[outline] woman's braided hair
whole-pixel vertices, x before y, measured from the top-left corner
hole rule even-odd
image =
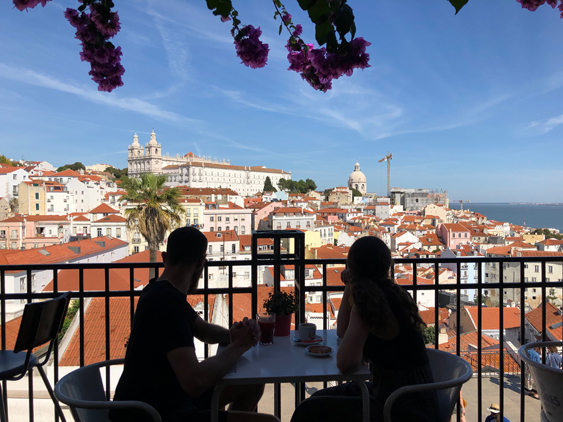
[[[346,261],[353,278],[351,282],[352,292],[352,299],[362,319],[371,327],[378,327],[385,323],[385,313],[390,308],[401,326],[411,327],[421,329],[426,326],[419,314],[417,306],[410,294],[389,277],[389,271],[392,264],[391,254],[389,249],[382,240],[372,236],[359,238],[351,247]]]

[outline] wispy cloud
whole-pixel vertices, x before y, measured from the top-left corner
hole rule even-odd
[[[13,67],[0,62],[0,77],[11,80],[31,85],[50,89],[75,95],[85,100],[148,116],[148,117],[162,121],[185,122],[197,122],[196,120],[190,119],[169,111],[164,110],[155,105],[136,98],[118,97],[115,93],[109,94],[100,92],[64,82],[49,76],[28,69]]]
[[[541,121],[534,121],[529,124],[529,128],[534,128],[539,131],[539,133],[543,134],[547,133],[559,125],[563,124],[563,114],[558,116],[554,117]]]

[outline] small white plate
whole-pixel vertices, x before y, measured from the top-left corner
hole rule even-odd
[[[296,344],[300,346],[306,346],[315,345],[320,343],[324,340],[322,336],[316,335],[316,338],[313,340],[301,341],[299,338],[295,337],[292,338],[292,341]]]
[[[320,357],[324,357],[329,356],[333,353],[334,349],[328,346],[310,346],[306,348],[307,353],[311,355],[311,356]],[[328,350],[324,353],[315,353],[310,350],[315,347],[321,347],[325,349],[323,350]]]

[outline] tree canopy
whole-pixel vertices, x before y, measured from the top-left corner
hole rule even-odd
[[[350,189],[352,190],[353,197],[359,197],[363,196],[361,192],[358,190],[354,188]]]
[[[138,231],[147,241],[150,251],[150,262],[156,262],[156,255],[160,245],[166,237],[168,233],[180,225],[185,212],[179,202],[180,191],[176,188],[165,189],[164,184],[168,178],[164,175],[157,175],[150,173],[142,173],[139,178],[123,177],[121,187],[127,191],[119,201],[131,203],[132,207],[125,210],[128,228],[132,231]],[[154,269],[151,267],[151,279],[154,275]]]
[[[263,192],[277,192],[277,190],[273,185],[269,176],[267,176],[264,185]]]
[[[555,238],[553,239],[563,240],[563,234],[551,232],[549,229],[537,229],[532,232],[532,234],[535,234],[544,235],[546,239],[550,239]]]
[[[115,179],[123,179],[121,178],[128,175],[128,169],[127,167],[123,169],[118,169],[114,167],[108,167],[103,171],[110,173],[114,176]]]
[[[278,181],[278,185],[279,189],[283,191],[287,190],[290,193],[301,193],[303,194],[316,189],[317,187],[316,183],[311,179],[295,181],[288,179],[283,179],[283,178]]]
[[[76,162],[73,164],[66,164],[62,166],[57,168],[57,172],[60,172],[69,169],[76,171],[85,170],[85,166],[80,162]]]
[[[12,166],[20,166],[20,164],[12,161],[5,156],[4,155],[0,155],[0,163]]]

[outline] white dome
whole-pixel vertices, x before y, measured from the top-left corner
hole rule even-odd
[[[155,145],[156,147],[157,143],[156,138],[156,133],[155,135],[154,129],[151,134],[151,139],[150,137],[149,145]]]
[[[132,146],[135,147],[140,147],[140,145],[138,141],[138,136],[135,132],[133,143]]]
[[[367,181],[366,177],[363,172],[360,171],[360,166],[358,161],[355,166],[355,170],[350,174],[348,181],[348,187],[351,189],[355,189],[359,191],[364,194],[368,191],[366,187]]]

